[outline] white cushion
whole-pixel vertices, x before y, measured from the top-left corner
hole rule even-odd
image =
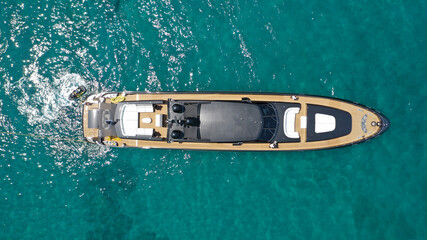
[[[124,136],[146,135],[152,136],[154,129],[146,128],[138,128],[139,120],[139,112],[153,112],[154,108],[152,104],[128,104],[123,106],[121,114],[121,129]],[[144,123],[151,123],[153,119],[149,118],[143,118],[142,121]]]
[[[152,104],[138,104],[137,106],[136,104],[137,111],[140,112],[154,112],[154,108]]]
[[[329,132],[334,130],[336,126],[336,121],[335,117],[330,115],[317,113],[315,115],[315,132],[318,133],[322,133]]]
[[[135,136],[136,129],[138,128],[138,113],[136,110],[136,105],[132,104],[133,105],[125,105],[122,110],[121,119],[121,128],[124,136]]]
[[[136,132],[137,135],[152,136],[154,132],[154,129],[152,128],[138,128],[137,127]]]
[[[156,121],[155,126],[158,127],[164,127],[162,126],[163,124],[163,115],[161,114],[157,114],[156,117]]]
[[[295,131],[295,126],[296,114],[298,114],[300,110],[300,108],[296,107],[287,108],[284,114],[284,131],[285,135],[289,138],[299,138],[299,133]]]

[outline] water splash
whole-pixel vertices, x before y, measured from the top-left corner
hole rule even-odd
[[[38,73],[38,68],[35,68],[33,72],[27,77],[23,77],[11,86],[11,94],[13,94],[12,98],[18,103],[18,109],[21,114],[25,116],[28,123],[32,126],[36,124],[48,124],[59,117],[61,108],[72,105],[72,102],[68,100],[69,94],[80,85],[85,85],[85,81],[80,75],[67,73],[57,78],[52,81]]]

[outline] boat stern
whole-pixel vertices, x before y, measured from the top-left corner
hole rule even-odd
[[[96,143],[97,139],[98,141],[99,132],[97,128],[91,128],[90,125],[91,124],[89,119],[91,114],[90,113],[94,111],[92,110],[96,110],[99,109],[99,105],[97,104],[84,104],[83,107],[82,116],[83,128],[83,132],[84,138],[88,141],[92,143]]]

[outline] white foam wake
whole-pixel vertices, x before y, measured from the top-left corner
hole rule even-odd
[[[18,109],[20,113],[26,117],[26,119],[30,125],[41,124],[48,124],[59,117],[61,108],[72,105],[72,101],[68,100],[69,94],[80,85],[85,85],[85,82],[80,75],[67,73],[58,78],[54,78],[53,81],[40,75],[37,70],[34,70],[29,77],[23,77],[11,87],[12,98],[18,102]]]

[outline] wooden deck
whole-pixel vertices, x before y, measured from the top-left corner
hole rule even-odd
[[[167,104],[157,104],[157,107],[158,105],[160,109],[154,109],[154,112],[150,113],[140,113],[139,116],[139,128],[153,128],[156,133],[161,134],[157,137],[166,138],[167,136],[167,129],[166,125],[167,113]],[[157,127],[156,124],[156,115],[163,115],[163,117],[161,127]],[[149,118],[151,119],[151,123],[144,123],[142,120],[145,118]]]
[[[301,104],[301,110],[296,116],[296,130],[300,135],[301,141],[293,143],[279,143],[278,148],[272,149],[269,147],[269,143],[244,143],[235,147],[232,143],[215,143],[179,142],[168,143],[165,141],[154,141],[140,140],[122,139],[120,145],[124,144],[129,147],[150,148],[185,149],[205,150],[256,151],[275,151],[298,150],[305,150],[329,148],[347,145],[361,141],[374,135],[380,130],[380,127],[370,125],[372,121],[379,122],[380,118],[376,113],[368,109],[352,103],[330,98],[311,96],[298,96],[298,100],[293,100],[290,95],[241,94],[227,93],[223,94],[217,93],[143,93],[139,94],[131,94],[126,96],[126,101],[139,101],[160,100],[167,101],[168,99],[183,100],[209,100],[240,101],[244,96],[254,101],[279,102],[284,102],[297,103]],[[301,117],[307,116],[307,104],[321,105],[341,109],[348,112],[352,115],[352,129],[351,133],[345,136],[329,140],[310,142],[306,142],[307,128],[301,128]],[[85,137],[92,136],[97,138],[97,132],[95,133],[87,128],[87,119],[83,119]],[[153,127],[155,131],[160,132],[161,136],[166,136],[167,131],[167,127],[159,128]],[[366,134],[362,129],[361,125],[362,119],[366,114]],[[84,116],[87,116],[87,108],[97,106],[85,106]],[[161,110],[161,114],[167,114],[165,105]],[[164,119],[168,118],[164,115]]]
[[[99,133],[97,129],[92,128],[88,128],[88,120],[87,115],[88,117],[88,111],[93,109],[97,109],[99,108],[99,104],[93,104],[91,105],[84,105],[83,112],[83,123],[84,137],[90,137],[97,138]]]

